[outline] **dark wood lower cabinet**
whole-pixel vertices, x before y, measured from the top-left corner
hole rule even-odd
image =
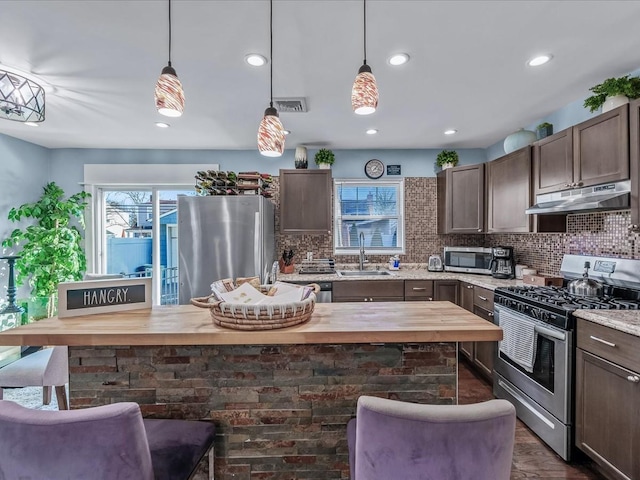
[[[475,286],[467,282],[459,282],[459,305],[488,321],[493,323],[493,291],[481,287]],[[487,378],[491,379],[497,351],[497,342],[459,342],[459,350],[476,369]]]
[[[332,302],[369,302],[376,301],[380,302],[391,301],[404,301],[404,280],[348,280],[350,281],[333,282]]]
[[[474,351],[474,363],[483,374],[491,379],[497,353],[497,342],[475,342]],[[493,312],[477,306],[474,306],[473,313],[488,321],[493,323]]]
[[[459,304],[459,280],[435,280],[434,283],[434,300],[439,301],[449,301],[457,305]]]
[[[640,338],[636,337],[579,319],[577,327],[578,336],[576,362],[576,446],[594,460],[609,478],[619,480],[640,480],[640,372]]]

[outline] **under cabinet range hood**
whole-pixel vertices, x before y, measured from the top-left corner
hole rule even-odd
[[[536,195],[536,204],[525,210],[525,214],[551,214],[611,210],[626,209],[630,208],[630,180],[623,181],[546,194]]]

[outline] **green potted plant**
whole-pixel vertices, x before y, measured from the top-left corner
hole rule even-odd
[[[40,199],[36,202],[22,205],[9,211],[8,219],[14,223],[31,217],[36,223],[21,229],[16,229],[1,243],[5,247],[21,247],[20,257],[16,262],[15,267],[17,272],[16,281],[21,285],[28,277],[32,296],[47,298],[47,315],[54,316],[57,297],[57,289],[60,282],[81,280],[86,267],[86,259],[82,244],[82,237],[80,229],[71,223],[75,219],[84,230],[84,209],[87,204],[86,199],[91,195],[85,192],[80,192],[64,200],[64,191],[52,181],[44,187]]]
[[[594,86],[589,89],[594,94],[584,100],[584,107],[589,109],[592,113],[602,106],[604,112],[628,102],[628,99],[640,98],[640,77],[630,77],[630,75],[626,75],[622,77],[606,79],[603,83]]]
[[[547,122],[543,122],[536,127],[537,136],[538,140],[544,138],[553,134],[553,125]]]
[[[335,160],[335,156],[333,152],[329,149],[321,148],[315,155],[315,161],[319,168],[324,169],[328,169],[333,164]]]
[[[436,165],[443,169],[454,167],[458,164],[459,160],[458,153],[454,150],[443,150],[439,152],[436,158]]]

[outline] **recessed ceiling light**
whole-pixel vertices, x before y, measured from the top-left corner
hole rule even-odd
[[[549,54],[544,54],[535,57],[531,59],[526,64],[533,67],[542,65],[550,61],[553,57],[553,55]]]
[[[284,135],[288,135],[292,132],[290,130],[284,130]]]
[[[443,132],[445,133],[443,134],[448,135],[452,135],[458,132],[456,131],[458,130],[453,129],[449,129]]]
[[[263,56],[259,54],[249,54],[245,56],[245,60],[249,65],[259,67],[257,66],[262,66],[266,64],[267,63],[267,59]]]
[[[169,128],[170,126],[170,124],[162,122],[156,122],[155,125],[160,128]]]
[[[35,122],[24,122],[23,124],[27,126],[34,127],[39,127],[39,123]]]
[[[378,132],[378,130],[376,129],[368,129],[367,131],[366,129],[366,134],[371,135],[377,134]]]
[[[395,54],[390,57],[389,57],[388,61],[390,65],[397,66],[402,65],[408,62],[410,58],[408,54],[404,53],[398,53],[400,54]]]

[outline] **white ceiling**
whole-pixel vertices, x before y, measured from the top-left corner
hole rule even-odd
[[[640,1],[432,1],[370,0],[367,4],[367,63],[372,67],[380,92],[379,109],[371,116],[356,116],[350,109],[350,88],[363,59],[362,0],[274,0],[274,97],[307,97],[308,113],[281,113],[282,124],[293,133],[287,137],[287,149],[301,144],[339,149],[374,148],[484,148],[500,140],[513,131],[589,94],[588,88],[609,77],[625,74],[640,68]],[[258,124],[269,101],[269,67],[249,67],[243,60],[248,52],[258,52],[269,58],[269,2],[265,0],[206,1],[172,0],[173,62],[186,93],[185,115],[171,120],[156,113],[152,91],[168,56],[167,0],[63,0],[1,0],[0,64],[30,72],[55,88],[46,96],[46,120],[38,129],[0,119],[0,133],[53,148],[255,149]],[[535,69],[526,66],[527,59],[541,52],[553,52],[553,62]],[[390,53],[408,52],[412,60],[402,67],[391,67],[386,61]],[[173,126],[159,130],[153,122],[165,120]],[[450,138],[442,134],[447,127],[460,131]],[[367,128],[379,128],[379,135],[365,135]]]

